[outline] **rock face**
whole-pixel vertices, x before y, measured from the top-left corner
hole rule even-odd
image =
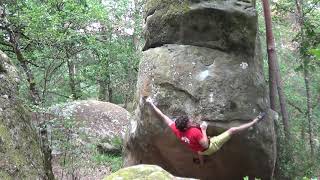
[[[268,116],[261,122],[247,131],[233,137],[215,154],[206,158],[206,163],[203,168],[192,162],[193,153],[180,143],[160,119],[140,101],[131,122],[130,128],[127,133],[125,151],[125,166],[143,163],[148,164],[157,164],[177,176],[190,177],[205,179],[241,179],[245,176],[250,176],[270,179],[273,173],[275,162],[275,136],[273,122],[276,115],[269,107],[267,87],[264,80],[262,62],[258,37],[257,18],[253,2],[249,1],[231,0],[214,1],[176,0],[148,0],[145,7],[145,37],[146,41],[137,84],[137,102],[143,94],[149,94],[156,102],[158,107],[167,115],[172,118],[182,115],[196,116],[201,114],[209,124],[207,132],[209,136],[214,136],[233,126],[243,124],[254,118],[261,111],[268,111]]]
[[[118,179],[127,180],[139,179],[150,180],[156,180],[154,179],[163,180],[194,180],[196,179],[186,178],[176,177],[172,175],[160,167],[155,165],[145,165],[141,164],[143,165],[138,165],[126,168],[121,169],[118,171],[105,178],[104,180],[120,180]]]
[[[19,80],[16,70],[6,55],[0,51],[0,179],[45,179],[52,178],[52,172],[46,170],[44,156],[41,150],[40,141],[35,129],[31,126],[30,115],[17,99],[17,85]]]
[[[251,55],[254,51],[255,38],[257,26],[257,16],[251,0],[167,0],[147,0],[145,7],[145,15],[144,17],[146,21],[145,36],[146,43],[145,44],[144,50],[154,47],[158,47],[164,44],[186,44],[217,49],[224,51],[237,51],[251,53]]]

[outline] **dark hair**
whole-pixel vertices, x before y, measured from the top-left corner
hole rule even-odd
[[[183,132],[187,130],[187,125],[189,121],[189,120],[188,116],[184,115],[183,116],[179,116],[175,121],[176,128],[181,131]]]

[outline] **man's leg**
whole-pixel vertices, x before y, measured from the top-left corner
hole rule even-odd
[[[231,135],[237,134],[238,133],[242,131],[247,129],[252,126],[259,121],[262,120],[265,115],[264,111],[263,113],[261,113],[254,119],[250,122],[239,126],[237,127],[233,127],[227,130],[227,132]]]
[[[208,149],[203,152],[198,153],[201,155],[210,155],[214,153],[220,149],[223,145],[225,143],[231,138],[231,136],[244,130],[252,126],[260,120],[265,116],[265,113],[260,113],[255,119],[250,122],[237,127],[233,127],[229,129],[223,133],[217,136],[210,138],[210,144]]]
[[[202,166],[204,165],[204,156],[199,154],[198,155],[201,167]]]
[[[210,143],[208,149],[202,152],[199,152],[200,155],[210,155],[214,153],[220,149],[224,143],[226,143],[231,137],[231,136],[230,132],[226,131],[221,134],[217,136],[215,136],[211,138],[210,139]]]

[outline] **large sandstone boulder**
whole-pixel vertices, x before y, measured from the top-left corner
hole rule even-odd
[[[130,128],[127,133],[125,151],[125,166],[143,163],[148,164],[157,164],[177,176],[190,177],[205,179],[241,179],[245,176],[250,176],[270,179],[273,174],[276,153],[273,121],[276,115],[269,107],[268,94],[263,73],[262,61],[259,44],[256,13],[252,3],[248,1],[180,1],[176,0],[166,4],[165,0],[159,1],[148,0],[146,6],[146,46],[140,66],[137,87],[137,103],[142,95],[150,94],[162,111],[172,118],[182,115],[193,117],[201,114],[209,124],[208,131],[208,136],[214,136],[230,128],[250,121],[261,111],[268,111],[268,116],[261,122],[252,128],[234,137],[224,145],[224,147],[215,154],[207,158],[204,168],[192,162],[193,153],[180,143],[161,120],[146,106],[140,101],[131,122]],[[180,36],[179,30],[192,31],[188,36]],[[176,11],[169,11],[172,7]],[[178,3],[182,6],[174,6]],[[187,26],[189,22],[193,26]],[[192,22],[189,21],[192,16]]]
[[[125,168],[121,169],[114,173],[106,177],[104,180],[120,180],[118,179],[125,180],[142,180],[140,179],[147,180],[194,180],[196,179],[186,178],[176,177],[172,175],[159,166],[153,165],[147,165],[141,164],[143,165],[138,165]]]
[[[50,170],[46,170],[46,162],[40,146],[40,140],[36,132],[36,129],[31,126],[30,115],[18,100],[17,93],[17,85],[19,80],[16,70],[6,55],[0,51],[0,179],[45,179],[52,178]]]

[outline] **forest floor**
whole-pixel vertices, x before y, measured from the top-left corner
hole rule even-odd
[[[60,180],[101,180],[105,177],[111,173],[111,168],[110,166],[102,165],[97,165],[92,163],[88,163],[87,165],[81,167],[75,168],[67,168],[62,166],[60,162],[62,161],[63,157],[55,156],[52,160],[52,167],[55,178],[55,179]]]

